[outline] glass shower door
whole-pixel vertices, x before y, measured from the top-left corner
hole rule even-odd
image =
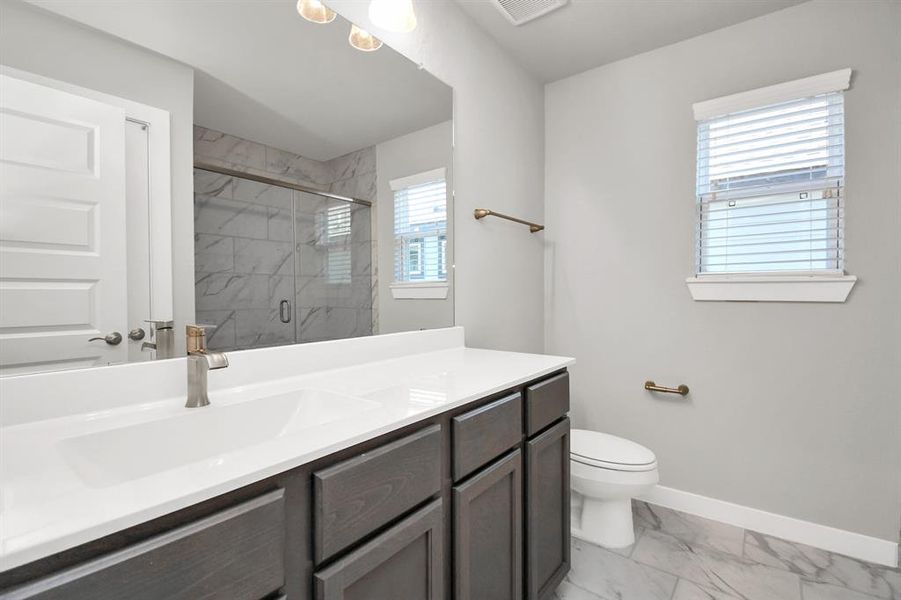
[[[296,303],[298,319],[298,342],[310,342],[372,335],[372,309],[373,291],[371,217],[371,207],[298,191],[295,193],[296,279]]]
[[[371,207],[205,170],[195,169],[195,297],[197,322],[216,326],[207,334],[210,349],[225,351],[371,335],[373,331],[373,253]]]
[[[198,322],[216,326],[208,335],[208,346],[215,350],[235,350],[295,343],[294,291],[295,287],[294,261],[293,190],[236,177],[195,169],[195,311]]]

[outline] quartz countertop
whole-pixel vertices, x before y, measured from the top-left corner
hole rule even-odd
[[[0,571],[7,570],[155,518],[315,460],[358,443],[569,366],[571,358],[468,348],[464,346],[462,328],[351,340],[229,354],[233,369],[254,369],[255,361],[267,360],[264,377],[256,381],[251,373],[238,374],[214,388],[219,371],[209,372],[211,407],[186,410],[183,395],[156,398],[146,393],[135,399],[122,392],[91,400],[90,409],[75,413],[66,396],[90,385],[140,385],[143,378],[184,375],[184,359],[164,362],[169,364],[49,374],[0,383],[5,421],[0,428]],[[243,440],[221,440],[229,419],[240,419]],[[25,402],[61,402],[59,416],[45,408],[31,410]],[[320,351],[314,366],[305,370],[292,365],[315,351]],[[58,398],[19,398],[50,393],[59,388]],[[283,360],[283,377],[272,376],[280,370],[268,363]],[[73,390],[59,389],[69,379]],[[93,464],[93,455],[105,468]],[[385,353],[391,358],[371,359]]]

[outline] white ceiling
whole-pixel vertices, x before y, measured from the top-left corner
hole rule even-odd
[[[452,118],[452,89],[385,45],[372,54],[354,50],[347,42],[350,24],[339,17],[327,26],[307,22],[296,13],[294,0],[228,2],[219,0],[133,0],[129,2],[102,0],[30,0],[34,4],[163,54],[195,68],[195,123],[324,161]]]
[[[601,65],[667,45],[800,3],[806,0],[572,0],[561,9],[518,27],[513,25],[500,13],[491,0],[456,0],[461,7],[518,62],[543,82],[554,81]]]

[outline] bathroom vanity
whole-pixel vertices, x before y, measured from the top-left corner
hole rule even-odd
[[[234,353],[232,381],[218,381],[211,373],[211,407],[185,410],[175,399],[90,412],[93,423],[115,420],[70,437],[82,414],[21,423],[28,409],[12,407],[4,412],[3,448],[20,456],[4,459],[4,483],[11,483],[5,504],[0,598],[132,599],[199,598],[319,600],[549,598],[569,568],[569,359],[463,348],[461,329],[401,334],[323,344],[318,360],[339,367],[325,371],[313,365],[306,374],[282,382],[231,386],[253,365],[265,372],[263,352],[312,357],[315,345]],[[6,477],[27,463],[17,438],[40,433],[61,438],[51,445],[70,453],[58,462],[48,457],[30,481]],[[131,453],[128,444],[142,444],[147,430],[157,441],[145,449],[149,453],[180,449],[190,465],[171,464],[172,458],[126,457],[135,462],[131,480],[114,455]],[[184,416],[217,426],[225,440],[195,439],[195,444],[213,449],[207,456],[194,455],[179,431]],[[46,505],[16,506],[15,494],[26,495],[34,481],[53,477],[72,478]],[[235,422],[253,430],[274,409],[278,423],[271,439],[256,440]],[[184,359],[125,367],[135,376],[166,364],[174,370]],[[354,365],[355,356],[381,351],[389,360]],[[99,440],[106,454],[88,455],[88,440]],[[63,513],[34,515],[59,500]],[[323,416],[330,408],[343,413],[329,423]],[[93,371],[102,376],[117,368]]]

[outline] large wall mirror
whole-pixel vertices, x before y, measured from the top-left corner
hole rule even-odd
[[[320,24],[301,15],[295,1],[210,1],[0,0],[0,375],[14,375],[184,356],[186,324],[208,324],[207,343],[212,350],[232,351],[453,325],[452,89],[366,32],[351,37],[352,23],[330,13]]]

